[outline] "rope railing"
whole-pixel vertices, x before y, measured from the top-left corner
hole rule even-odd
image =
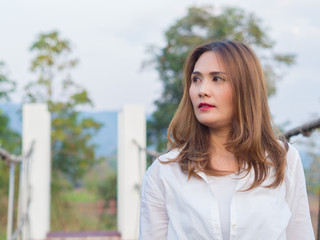
[[[288,141],[290,138],[299,134],[301,134],[306,137],[308,137],[318,128],[320,128],[320,118],[306,123],[297,127],[294,128],[287,131],[283,134]]]
[[[13,163],[20,163],[22,161],[22,157],[20,156],[18,156],[12,155],[5,150],[0,148],[0,158],[8,164]]]
[[[139,151],[143,151],[147,153],[146,154],[150,156],[154,159],[158,158],[158,157],[162,154],[152,150],[150,150],[144,147],[141,147],[139,143],[135,140],[133,140],[133,143],[138,147]]]
[[[30,188],[29,181],[29,166],[34,146],[34,142],[33,141],[28,151],[25,155],[19,156],[12,155],[5,150],[0,147],[0,159],[6,162],[10,166],[9,173],[9,182],[8,205],[7,230],[7,240],[14,240],[18,238],[22,234],[22,230],[28,223],[28,211],[30,203],[30,197],[29,192]],[[19,188],[18,203],[18,207],[17,226],[14,232],[13,231],[14,208],[15,176],[15,172],[16,164],[20,164]],[[25,236],[21,239],[28,239],[28,231],[26,231]],[[26,199],[25,204],[22,200],[22,198]]]

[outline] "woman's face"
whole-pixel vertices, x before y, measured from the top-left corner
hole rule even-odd
[[[223,65],[219,64],[216,54],[212,51],[207,51],[200,56],[194,67],[194,69],[190,79],[191,83],[189,90],[189,94],[194,110],[195,115],[198,121],[214,130],[225,130],[229,131],[231,127],[233,112],[232,93],[232,89],[230,84],[230,80]]]

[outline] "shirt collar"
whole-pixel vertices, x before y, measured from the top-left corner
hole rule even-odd
[[[239,180],[236,187],[236,190],[240,190],[241,188],[242,187],[248,183],[252,182],[254,176],[253,171],[253,169],[251,169],[251,170],[248,174],[245,172],[243,172],[239,173]],[[197,172],[197,175],[201,177],[207,184],[208,182],[208,178],[206,174],[202,171],[198,171],[200,172]],[[247,187],[249,187],[248,185]]]

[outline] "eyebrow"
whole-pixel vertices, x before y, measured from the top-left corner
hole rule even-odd
[[[209,75],[216,75],[221,74],[226,75],[226,72],[216,71],[212,72],[210,72]],[[202,73],[197,71],[194,71],[194,73],[193,71],[191,75],[201,75],[202,77]]]

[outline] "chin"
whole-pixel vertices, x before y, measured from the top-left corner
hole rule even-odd
[[[201,122],[200,123],[209,127],[213,125],[216,125],[217,124],[217,120],[210,118],[200,117],[196,119],[199,121],[197,122]]]
[[[209,121],[205,121],[204,119],[200,119],[200,121],[198,118],[198,120],[201,124],[206,126],[211,129],[218,130],[222,130],[229,129],[230,131],[231,126],[231,122],[230,124],[226,124],[225,125],[226,121],[211,121],[213,120]]]
[[[198,119],[199,123],[202,123],[200,124],[204,125],[210,128],[214,128],[216,125],[214,122],[210,121],[199,121]]]

